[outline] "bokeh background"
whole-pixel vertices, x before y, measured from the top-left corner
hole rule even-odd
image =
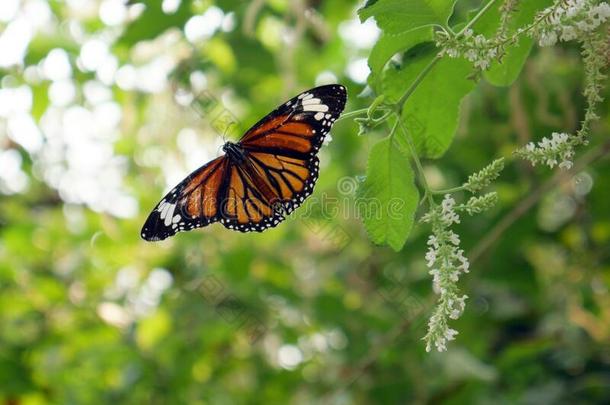
[[[428,228],[418,227],[400,253],[370,243],[356,212],[353,195],[371,146],[385,134],[383,130],[360,136],[352,119],[336,123],[331,141],[320,153],[323,169],[310,203],[282,225],[261,234],[240,234],[216,225],[151,245],[139,239],[139,230],[151,207],[182,177],[219,153],[224,137],[233,138],[287,98],[316,85],[339,82],[349,87],[348,111],[368,106],[372,99],[365,89],[368,52],[379,34],[373,20],[361,25],[356,16],[358,1],[279,0],[160,0],[129,4],[121,0],[1,0],[0,5],[0,402],[7,405],[124,403],[129,404],[492,403],[610,403],[610,218],[609,103],[604,103],[589,146],[580,152],[580,169],[575,177],[555,175],[548,170],[513,161],[495,186],[501,202],[491,213],[463,221],[458,229],[473,266],[460,285],[470,297],[464,316],[452,326],[460,332],[446,353],[425,353],[422,338],[434,296],[423,258]],[[432,187],[453,187],[498,156],[510,157],[516,147],[556,130],[575,131],[582,114],[582,67],[576,46],[534,50],[517,82],[511,88],[495,88],[481,81],[465,101],[456,140],[442,160],[424,162]],[[462,22],[478,1],[461,1],[453,18]]]

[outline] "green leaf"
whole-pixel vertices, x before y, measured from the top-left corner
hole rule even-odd
[[[484,72],[484,76],[487,81],[496,86],[509,86],[517,79],[533,46],[533,39],[526,35],[521,35],[517,43],[508,47],[507,52],[501,63],[494,62],[490,69]],[[542,0],[538,1],[522,1],[513,15],[508,26],[508,36],[513,35],[518,28],[526,25],[532,22],[538,12],[552,4],[553,0]],[[499,26],[500,20],[500,12],[498,7],[492,7],[474,26],[475,31],[488,37],[492,37],[496,32]]]
[[[438,158],[444,154],[451,144],[457,128],[461,101],[469,92],[473,90],[476,84],[467,78],[472,71],[471,63],[463,59],[443,58],[435,65],[407,101],[403,109],[404,121],[413,138],[420,157]],[[431,44],[422,44],[408,52],[401,65],[385,71],[383,77],[383,92],[388,100],[396,102],[413,82],[417,76],[434,57],[436,48]]]
[[[419,193],[414,183],[414,175],[408,158],[396,142],[387,137],[373,147],[369,156],[366,179],[358,189],[358,209],[368,234],[372,241],[377,244],[386,244],[396,251],[400,250],[406,241],[412,228],[419,199]]]
[[[382,33],[379,39],[373,47],[368,60],[368,64],[371,70],[368,81],[370,86],[378,92],[380,83],[379,83],[381,72],[391,58],[397,53],[406,51],[423,42],[429,41],[433,39],[433,34],[430,27],[421,27],[411,31],[396,34]]]
[[[370,17],[375,17],[378,25],[384,32],[395,34],[413,30],[425,26],[429,26],[437,24],[444,26],[447,22],[453,11],[455,0],[375,0],[371,1],[369,0],[362,9],[358,11],[362,23]]]

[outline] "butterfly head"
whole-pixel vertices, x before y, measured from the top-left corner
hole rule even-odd
[[[239,144],[228,141],[223,145],[222,149],[233,162],[241,162],[246,158],[245,153],[241,146]]]
[[[235,143],[228,141],[226,141],[222,147],[223,152],[228,153],[228,150],[235,146]]]

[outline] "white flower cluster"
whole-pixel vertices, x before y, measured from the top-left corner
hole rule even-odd
[[[598,119],[595,110],[596,105],[602,100],[601,91],[603,89],[606,77],[604,70],[608,63],[607,55],[610,48],[609,41],[610,33],[604,24],[610,19],[610,5],[606,2],[601,2],[593,0],[556,0],[552,6],[539,13],[534,26],[533,35],[542,47],[553,45],[560,41],[567,41],[576,40],[582,44],[582,54],[585,73],[585,87],[583,93],[587,100],[587,108],[580,128],[574,135],[563,133],[553,133],[551,138],[544,138],[536,144],[530,143],[516,152],[517,156],[527,159],[533,164],[545,164],[552,168],[558,164],[560,168],[569,169],[573,166],[574,147],[588,143],[587,138],[592,122]]]
[[[491,66],[491,62],[498,57],[504,52],[503,47],[497,41],[489,40],[482,35],[475,35],[471,29],[466,29],[459,38],[449,36],[441,31],[437,33],[437,47],[441,48],[441,55],[446,55],[452,58],[463,57],[473,63],[478,70],[486,70]]]
[[[572,138],[569,134],[553,132],[551,139],[545,137],[536,145],[532,142],[528,143],[525,148],[522,148],[516,151],[517,156],[529,160],[533,165],[540,164],[545,164],[552,168],[559,163],[559,167],[567,170],[571,168],[573,164],[572,159],[574,155],[574,148],[572,142]]]
[[[552,6],[542,11],[539,15],[541,22],[532,33],[538,40],[540,46],[550,46],[555,45],[558,41],[569,41],[585,37],[595,30],[610,18],[610,5],[605,2],[598,4],[594,1],[590,0],[557,0]]]
[[[432,233],[428,240],[428,250],[425,257],[427,265],[430,269],[429,273],[433,276],[433,289],[439,296],[438,305],[428,323],[428,331],[424,339],[426,343],[426,351],[430,351],[434,345],[438,351],[445,351],[447,342],[453,340],[458,332],[448,327],[448,319],[458,319],[464,311],[467,295],[460,295],[457,283],[461,274],[469,272],[469,260],[464,256],[464,252],[460,247],[460,237],[451,230],[450,226],[460,222],[459,216],[456,212],[455,200],[449,195],[445,195],[440,207],[435,207],[422,218],[422,222],[428,222],[432,224]]]

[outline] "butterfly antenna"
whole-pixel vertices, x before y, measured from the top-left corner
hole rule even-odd
[[[231,120],[224,130],[223,135],[223,140],[226,141],[226,137],[227,133],[232,125],[236,125],[236,123],[232,121]]]

